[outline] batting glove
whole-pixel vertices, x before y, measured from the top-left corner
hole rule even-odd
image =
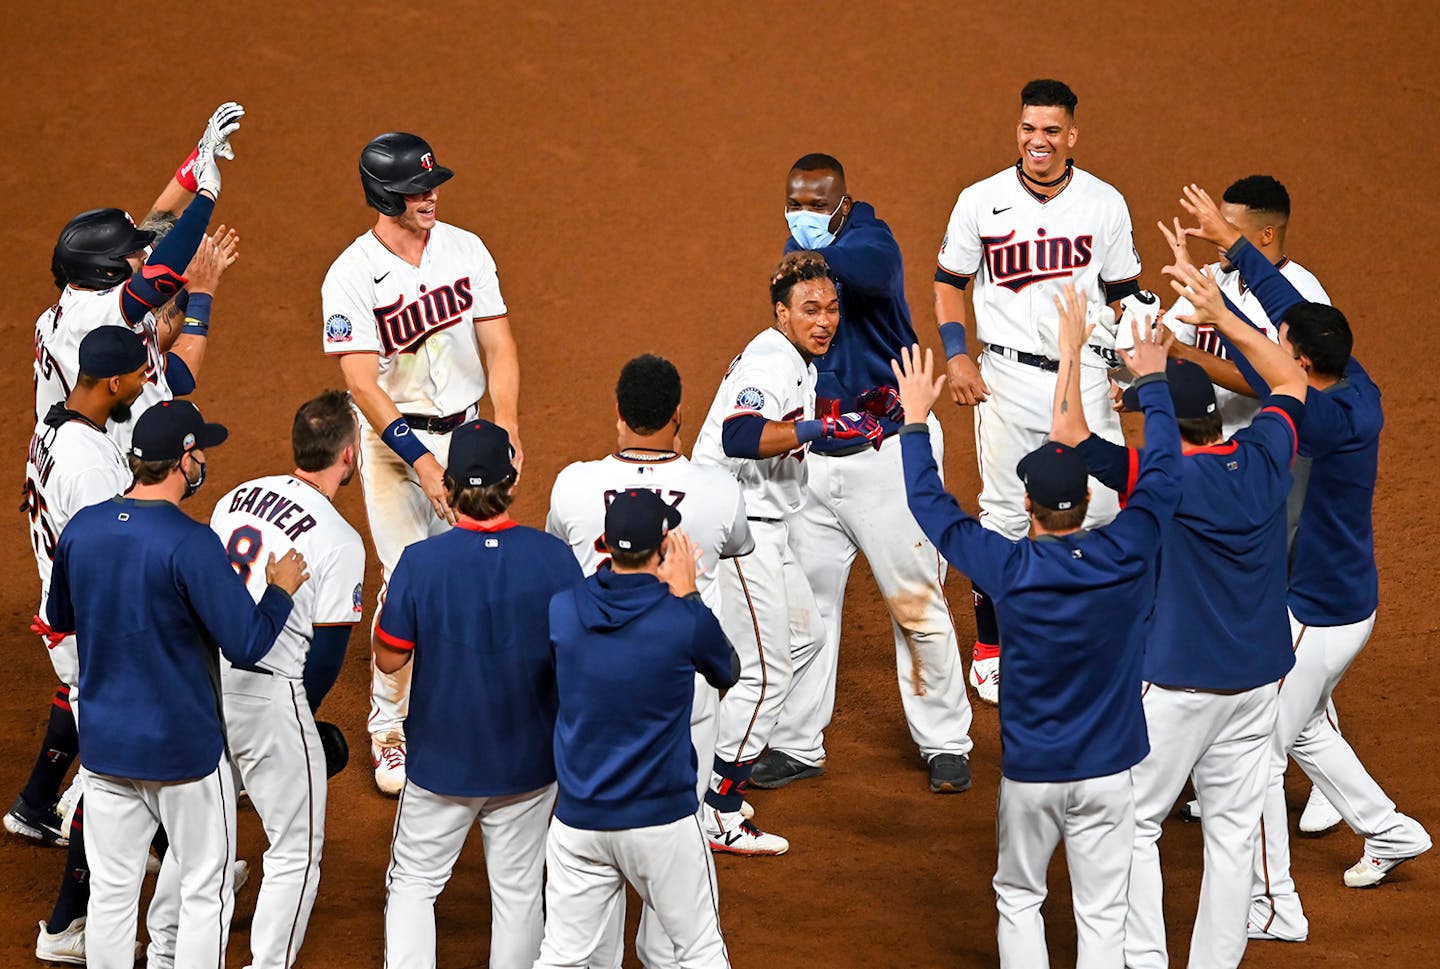
[[[879,386],[866,391],[859,396],[858,401],[863,410],[879,418],[887,418],[896,423],[904,423],[904,413],[899,394],[895,387]]]
[[[221,184],[221,177],[216,158],[216,148],[203,139],[198,149],[193,169],[197,192],[207,192],[213,200],[219,198]]]
[[[863,439],[868,440],[877,451],[881,445],[884,433],[883,428],[871,413],[851,412],[838,417],[826,416],[821,418],[824,437],[846,440],[854,440]]]
[[[32,618],[30,629],[45,640],[48,649],[54,649],[66,638],[66,634],[55,632],[41,616],[35,614]]]
[[[226,102],[217,108],[207,123],[206,127],[198,146],[203,149],[209,143],[216,157],[234,159],[233,151],[228,140],[239,127],[241,118],[245,115],[243,106],[235,102]]]

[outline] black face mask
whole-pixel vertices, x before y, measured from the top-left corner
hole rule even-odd
[[[196,479],[192,481],[188,475],[185,476],[186,484],[186,488],[181,500],[188,499],[197,493],[205,482],[207,469],[207,462],[192,458],[193,462],[198,465],[200,470]]]

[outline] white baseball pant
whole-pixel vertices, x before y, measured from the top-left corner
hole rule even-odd
[[[791,687],[769,745],[813,766],[825,762],[824,733],[833,716],[845,588],[857,551],[865,555],[891,616],[899,691],[911,735],[926,760],[940,753],[968,754],[973,746],[969,734],[972,717],[955,632],[942,586],[947,567],[907,508],[899,435],[891,435],[878,451],[869,449],[845,457],[806,456],[809,496],[791,533],[791,543],[808,579],[825,635],[805,659],[797,657]],[[928,424],[937,464],[943,467],[943,433],[933,413]]]
[[[1049,969],[1049,958],[1041,909],[1047,895],[1047,871],[1056,847],[1063,840],[1070,877],[1078,943],[1077,969],[1124,969],[1124,940],[1131,853],[1135,836],[1135,814],[1130,771],[1077,781],[1045,783],[1020,782],[1001,777],[997,814],[998,865],[993,881],[999,915],[997,938],[1002,969]]]
[[[517,795],[489,797],[452,797],[433,793],[407,779],[397,809],[387,879],[385,919],[385,964],[388,969],[431,969],[436,966],[435,901],[448,881],[472,825],[480,823],[492,906],[489,963],[490,969],[528,969],[539,953],[545,918],[541,892],[547,823],[556,797],[555,784]]]
[[[1308,626],[1290,617],[1296,664],[1280,685],[1277,727],[1274,735],[1262,827],[1254,855],[1254,884],[1250,918],[1260,928],[1286,938],[1304,938],[1309,928],[1290,870],[1288,819],[1284,797],[1284,775],[1289,755],[1293,757],[1351,828],[1365,838],[1365,854],[1381,858],[1407,858],[1429,849],[1432,840],[1419,823],[1396,810],[1396,806],[1366,770],[1348,742],[1324,720],[1332,691],[1368,641],[1376,619],[1374,613],[1358,623],[1330,627]]]
[[[654,908],[659,924],[674,944],[676,960],[681,969],[729,969],[730,963],[720,929],[711,853],[697,813],[666,824],[634,829],[598,831],[573,828],[557,818],[552,819],[546,848],[545,935],[534,969],[580,969],[587,964],[604,934],[627,880],[646,904]]]
[[[138,904],[150,843],[158,826],[163,824],[170,842],[165,864],[178,878],[178,926],[173,941],[174,964],[190,969],[223,968],[234,902],[233,881],[236,811],[232,769],[223,756],[216,769],[200,779],[176,782],[141,781],[86,772],[84,835],[90,874],[90,891],[86,927],[87,965],[95,969],[132,969],[137,931]]]
[[[1259,687],[1231,694],[1147,686],[1143,699],[1151,753],[1131,771],[1135,799],[1136,831],[1131,868],[1124,954],[1128,969],[1164,969],[1168,964],[1163,904],[1163,885],[1158,846],[1162,824],[1188,779],[1192,778],[1203,815],[1204,866],[1188,961],[1189,969],[1236,969],[1249,942],[1246,927],[1247,891],[1268,773],[1278,703],[1275,683]]]
[[[988,351],[980,356],[979,369],[991,393],[987,401],[974,406],[976,452],[983,487],[979,496],[980,522],[986,527],[1017,541],[1029,533],[1029,516],[1024,507],[1025,487],[1015,470],[1020,460],[1047,440],[1053,418],[1053,402],[1057,374]],[[1081,366],[1081,396],[1085,417],[1092,432],[1116,444],[1125,444],[1119,418],[1110,405],[1108,372],[1098,367]],[[1119,511],[1118,495],[1092,477],[1089,481],[1091,499],[1084,524],[1089,529],[1111,522]]]
[[[59,680],[73,692],[78,688],[78,646],[76,636],[72,634],[65,637],[52,647],[46,637],[41,637],[47,648],[47,655]],[[44,604],[42,603],[39,615],[44,616]]]
[[[361,435],[362,460],[360,473],[371,536],[382,567],[382,582],[379,603],[383,605],[386,583],[406,546],[450,529],[449,525],[438,517],[420,485],[416,473],[367,425],[362,424]],[[387,674],[375,668],[372,661],[371,703],[368,724],[369,733],[378,740],[396,742],[403,739],[408,705],[412,665],[408,663],[395,673]],[[427,447],[444,467],[448,457],[449,435],[416,430],[412,435]]]
[[[226,667],[222,671],[224,709],[230,750],[242,782],[261,821],[269,844],[263,859],[263,877],[250,927],[251,969],[289,969],[297,959],[318,890],[328,794],[325,755],[301,681],[278,675],[267,675]]]

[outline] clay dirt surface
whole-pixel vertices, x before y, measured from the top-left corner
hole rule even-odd
[[[1131,5],[891,4],[460,3],[334,5],[259,0],[227,5],[32,4],[9,9],[2,40],[8,88],[0,112],[0,185],[13,214],[3,250],[14,274],[0,296],[11,354],[0,378],[11,411],[0,435],[17,506],[31,418],[33,321],[54,298],[47,265],[58,230],[77,211],[112,204],[142,215],[220,101],[236,98],[248,109],[215,218],[241,230],[243,258],[222,283],[197,403],[232,436],[210,455],[211,482],[186,509],[198,517],[239,480],[289,469],[289,425],[296,405],[341,377],[321,351],[320,280],[335,255],[373,223],[354,170],[360,147],[381,130],[421,132],[457,176],[441,190],[440,217],[480,233],[496,258],[522,357],[525,466],[516,516],[541,526],[553,477],[570,460],[603,456],[614,443],[613,383],[621,363],[641,351],[669,356],[685,377],[685,436],[691,443],[728,361],[767,320],[766,281],[785,240],[782,182],[792,160],[813,150],[842,158],[854,196],[873,203],[902,243],[917,332],[938,350],[930,299],[933,260],[958,190],[1014,161],[1018,90],[1032,76],[1062,77],[1080,94],[1078,161],[1128,197],[1149,287],[1159,290],[1165,251],[1154,221],[1176,214],[1180,185],[1193,180],[1215,191],[1253,171],[1277,174],[1295,198],[1289,251],[1317,274],[1357,331],[1356,352],[1384,390],[1387,420],[1375,517],[1383,593],[1375,635],[1336,695],[1345,734],[1401,808],[1436,829],[1437,681],[1426,657],[1435,640],[1436,424],[1433,267],[1440,253],[1431,180],[1440,107],[1439,20],[1413,3]],[[889,628],[869,574],[857,565],[846,602],[839,693],[827,776],[752,797],[762,823],[793,843],[781,859],[718,858],[724,931],[735,966],[995,966],[994,823],[1000,752],[995,708],[976,706],[970,793],[932,796],[899,709]],[[376,793],[366,765],[367,647],[358,635],[322,716],[343,726],[358,762],[332,781],[322,885],[299,963],[307,969],[382,965],[384,872],[395,803]],[[1294,844],[1294,870],[1312,927],[1307,945],[1251,944],[1247,967],[1435,966],[1440,854],[1408,864],[1370,892],[1344,888],[1340,874],[1361,855],[1362,841],[1347,830]],[[54,675],[29,625],[37,588],[24,516],[13,510],[0,524],[13,567],[0,592],[8,701],[0,711],[0,795],[19,791],[42,737]],[[36,922],[49,914],[65,853],[0,835],[0,965],[31,965]],[[486,966],[489,910],[480,839],[474,837],[437,908],[441,966]],[[1200,828],[1173,821],[1161,840],[1172,957],[1183,965],[1199,886]],[[970,414],[943,403],[948,484],[972,511],[977,487]],[[1073,964],[1075,936],[1063,857],[1057,854],[1045,916],[1055,965]],[[240,894],[227,965],[245,965],[256,879]],[[952,574],[947,586],[961,643],[974,636],[967,581]],[[241,853],[258,867],[263,841],[253,810],[241,809]],[[342,494],[339,507],[365,532],[359,484]],[[1309,787],[1291,775],[1292,824]],[[379,579],[372,552],[365,621]],[[901,483],[874,501],[903,502]]]

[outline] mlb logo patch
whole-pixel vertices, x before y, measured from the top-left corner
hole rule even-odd
[[[342,343],[351,341],[353,333],[353,327],[347,317],[341,314],[335,314],[328,318],[325,325],[325,339],[327,343]]]
[[[362,613],[362,584],[358,583],[354,588],[352,597],[353,611],[357,614]]]
[[[759,411],[763,408],[765,401],[764,394],[759,388],[747,387],[738,394],[736,400],[736,409]]]

